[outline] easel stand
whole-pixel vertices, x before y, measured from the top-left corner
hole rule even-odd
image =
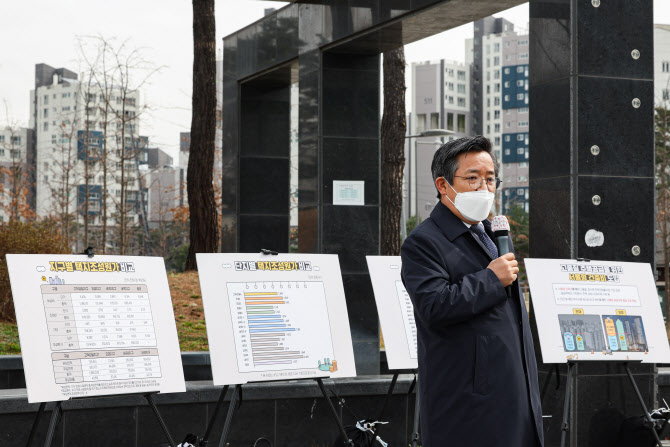
[[[230,430],[232,425],[232,421],[235,411],[238,406],[238,396],[241,403],[242,385],[234,385],[234,386],[224,425],[223,430],[219,444],[219,447],[225,447]],[[354,447],[353,441],[348,436],[341,420],[330,398],[329,398],[321,378],[315,379],[324,398],[328,404],[332,415],[338,427],[340,433],[346,441],[347,446]],[[219,412],[230,385],[226,385],[222,390],[218,400],[213,414],[208,423],[205,435],[199,443],[199,447],[206,447],[209,443],[209,438]]]
[[[55,432],[61,419],[62,407],[62,401],[57,401],[53,409],[47,433],[44,444],[44,447],[49,447],[52,445]],[[153,393],[147,393],[142,395],[146,400],[154,413],[165,436],[171,447],[177,447],[169,432],[167,426],[159,412],[157,407],[153,400]],[[39,408],[30,433],[26,446],[30,447],[35,436],[39,422],[46,406],[46,402],[42,402]],[[111,397],[117,397],[120,395],[116,395],[112,396],[98,396],[98,398]],[[89,398],[81,398],[85,399]]]
[[[562,432],[561,439],[561,447],[565,447],[567,435],[569,430],[569,416],[570,396],[575,366],[580,362],[569,361],[567,364],[567,370],[566,387],[564,400],[563,417],[561,427]],[[662,445],[658,435],[654,427],[654,423],[647,409],[641,394],[629,367],[629,363],[641,363],[641,361],[627,361],[622,363],[625,370],[632,385],[645,416],[649,423],[658,447],[662,447]]]

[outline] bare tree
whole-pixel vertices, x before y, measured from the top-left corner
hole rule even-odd
[[[383,74],[384,110],[381,128],[382,179],[381,188],[381,255],[400,255],[400,245],[402,201],[402,190],[403,172],[405,160],[404,153],[406,127],[405,104],[405,66],[404,47],[383,53]]]
[[[116,46],[113,41],[102,36],[88,37],[87,40],[94,43],[94,57],[87,56],[80,39],[80,47],[97,85],[100,99],[100,122],[103,129],[102,146],[100,157],[102,173],[102,250],[106,250],[108,234],[107,225],[109,215],[108,204],[108,181],[110,177],[119,188],[111,198],[117,223],[116,240],[120,254],[127,254],[131,240],[130,234],[133,230],[129,221],[134,211],[140,211],[141,194],[140,173],[138,167],[138,157],[145,148],[145,142],[139,138],[138,129],[140,117],[148,108],[144,105],[140,105],[138,92],[160,68],[145,60],[140,49],[131,49],[127,40]],[[114,150],[110,150],[110,141],[115,143]]]
[[[29,141],[21,141],[22,135],[21,129],[17,123],[10,123],[9,118],[5,128],[8,132],[9,139],[0,141],[0,149],[5,153],[9,153],[10,161],[2,163],[0,167],[0,192],[2,196],[2,207],[9,220],[30,220],[36,217],[31,205],[30,188],[32,180],[32,170],[26,161],[27,153],[21,149],[27,149]],[[6,116],[10,117],[7,103],[5,101],[5,108]],[[26,138],[31,137],[26,132]]]
[[[214,0],[192,0],[193,12],[193,38],[194,44],[191,143],[187,175],[187,185],[190,216],[190,242],[186,264],[186,270],[197,270],[195,254],[199,252],[216,252],[218,245],[217,214],[213,187],[212,183],[215,146],[214,142],[216,125],[216,94],[215,29]]]

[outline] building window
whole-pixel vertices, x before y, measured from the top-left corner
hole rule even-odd
[[[4,149],[0,149],[0,156],[4,157],[5,153],[5,150]]]
[[[526,45],[528,45],[528,40],[519,40],[518,43],[519,46]]]
[[[458,106],[460,107],[464,107],[466,106],[466,102],[465,98],[461,97],[459,97],[458,100]]]
[[[417,132],[421,133],[422,132],[426,130],[426,114],[417,114]]]
[[[511,139],[510,135],[506,135],[504,136],[505,142],[510,142]]]
[[[519,55],[519,59],[528,59],[528,53],[522,53],[520,54]]]
[[[447,130],[453,130],[454,128],[454,114],[452,113],[448,113],[447,116]]]
[[[523,100],[524,98],[524,94],[522,93],[518,94],[517,95],[517,100]]]
[[[461,94],[465,94],[465,85],[463,84],[458,84],[457,89],[457,93]]]
[[[524,135],[522,134],[518,134],[517,137],[517,141],[524,141]]]
[[[663,100],[670,100],[670,90],[663,90],[662,92]]]
[[[450,82],[448,83],[447,84],[447,89],[451,91],[455,90],[454,89],[454,84]]]
[[[508,88],[510,87],[510,83],[509,81],[505,81],[504,84],[504,88]]]
[[[500,70],[495,70],[494,73],[494,79],[499,79],[500,77]]]
[[[526,162],[520,162],[518,165],[519,168],[524,168],[528,167],[528,163]]]
[[[528,113],[528,108],[524,107],[525,108],[519,108],[518,111],[520,113]]]
[[[495,137],[495,143],[493,143],[497,146],[499,146],[501,142],[501,141],[500,137]]]
[[[496,106],[500,105],[500,97],[495,97],[494,100],[494,105]]]
[[[494,59],[494,64],[495,66],[500,65],[500,60],[499,56],[495,56]]]
[[[524,71],[524,70],[523,66],[518,66],[517,69],[517,73],[523,73]]]
[[[458,129],[456,130],[460,133],[464,133],[465,131],[465,123],[466,119],[465,115],[461,114],[458,114],[457,117],[457,123]]]
[[[665,61],[663,62],[662,63],[662,72],[666,73],[670,72],[670,62],[666,61]]]
[[[524,188],[518,188],[517,191],[517,195],[523,196],[525,193]],[[519,177],[519,181],[523,181],[520,179],[524,177]]]
[[[506,55],[505,56],[505,61],[509,61],[510,59],[510,55],[508,54]]]
[[[499,52],[500,50],[500,43],[494,43],[494,52]]]
[[[500,133],[500,125],[501,124],[498,123],[494,124],[494,132],[498,133],[499,131]]]
[[[452,69],[448,69],[446,70],[447,76],[452,77],[454,76],[454,70]]]
[[[517,148],[517,154],[521,155],[524,154],[524,150],[525,152],[524,148]]]
[[[454,104],[454,98],[453,96],[449,96],[448,99],[449,104]]]
[[[44,131],[48,131],[48,122],[44,122],[43,125],[43,129]]]
[[[505,74],[510,74],[510,70],[509,68],[505,68],[504,71]]]
[[[457,72],[457,79],[461,81],[464,81],[466,79],[466,75],[465,71],[458,70],[460,71]]]
[[[505,149],[504,152],[505,155],[510,155],[510,149]]]
[[[518,126],[521,127],[526,127],[528,126],[528,122],[526,121],[522,121],[518,123]]]
[[[517,80],[516,85],[518,87],[523,87],[524,85],[524,80]]]
[[[500,87],[501,87],[500,83],[496,83],[494,86],[494,91],[497,93],[499,93],[501,89]]]
[[[507,128],[511,128],[511,122],[507,121],[505,127]]]
[[[494,113],[494,119],[499,119],[500,117],[500,110],[495,110]]]

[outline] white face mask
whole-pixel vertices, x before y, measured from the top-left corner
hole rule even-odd
[[[455,202],[453,201],[445,194],[448,200],[452,202],[457,209],[465,219],[475,222],[479,222],[485,220],[488,216],[492,206],[495,196],[496,195],[486,189],[466,192],[462,193],[456,192],[446,179],[445,180],[447,183],[456,194]]]

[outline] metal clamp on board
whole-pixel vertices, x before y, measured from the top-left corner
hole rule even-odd
[[[271,250],[267,249],[261,249],[261,254],[266,255],[277,255],[280,254],[276,251]]]
[[[575,259],[577,260],[575,261],[582,262],[591,262],[591,260],[586,258],[579,257]]]
[[[79,254],[84,254],[88,256],[89,258],[93,258],[95,254],[95,250],[94,247],[89,245],[82,253]]]

